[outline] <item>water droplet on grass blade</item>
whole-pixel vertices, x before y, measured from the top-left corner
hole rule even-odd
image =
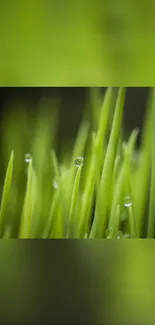
[[[124,238],[127,239],[131,238],[130,237],[130,234],[124,234]]]
[[[117,239],[120,239],[124,237],[122,232],[120,231],[118,231],[117,234]]]
[[[128,207],[132,206],[132,200],[130,196],[126,196],[124,199],[124,206],[128,208]]]
[[[54,189],[57,189],[59,186],[57,180],[56,176],[55,178],[54,176],[52,184]]]
[[[108,239],[112,238],[113,227],[112,229],[112,227],[108,227],[105,233],[106,235],[107,240]]]
[[[84,157],[79,156],[79,158],[78,156],[75,160],[75,165],[78,167],[82,166],[83,164],[84,166]]]
[[[53,181],[53,188],[57,189],[58,187],[58,183],[55,181]]]
[[[30,162],[32,158],[30,154],[28,152],[25,156],[25,162],[28,163]]]

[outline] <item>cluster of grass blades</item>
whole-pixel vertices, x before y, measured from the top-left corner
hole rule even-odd
[[[127,142],[123,142],[123,117],[126,89],[121,87],[116,94],[113,88],[107,88],[102,105],[98,109],[98,114],[96,114],[96,107],[92,105],[92,116],[96,116],[89,124],[84,114],[74,146],[71,152],[67,151],[62,163],[59,163],[55,150],[50,148],[50,135],[46,119],[42,120],[32,142],[31,154],[26,154],[23,164],[26,169],[26,178],[23,196],[19,196],[21,183],[18,173],[14,176],[16,151],[12,151],[5,178],[0,207],[0,238],[78,238],[89,239],[98,238],[119,239],[142,238],[154,238],[155,206],[155,149],[154,145],[155,137],[154,127],[155,123],[155,92],[152,88],[146,112],[142,134],[141,148],[137,149],[136,144],[138,130],[133,130]]]

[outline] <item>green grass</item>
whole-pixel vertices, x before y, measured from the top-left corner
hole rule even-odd
[[[123,117],[126,90],[124,87],[119,89],[117,96],[113,88],[108,88],[101,106],[96,115],[96,104],[87,109],[92,116],[93,120],[91,124],[84,114],[73,149],[68,146],[60,162],[54,149],[57,114],[53,115],[52,124],[47,114],[39,114],[34,132],[30,135],[28,148],[31,154],[27,157],[28,152],[24,152],[23,136],[28,125],[25,121],[25,116],[21,117],[21,139],[17,141],[17,136],[9,119],[8,123],[11,128],[6,127],[3,138],[4,142],[3,154],[6,160],[11,149],[12,150],[4,182],[4,187],[2,194],[0,212],[0,238],[104,238],[111,239],[116,238],[120,239],[135,238],[154,238],[155,210],[155,149],[154,145],[155,137],[154,127],[155,123],[155,92],[153,88],[148,105],[142,133],[141,147],[137,149],[136,142],[138,133],[137,129],[133,130],[127,142],[124,142]]]

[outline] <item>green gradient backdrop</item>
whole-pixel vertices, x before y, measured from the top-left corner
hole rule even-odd
[[[155,283],[154,274],[155,270],[154,253],[154,242],[151,240],[113,241],[97,240],[93,241],[89,240],[82,240],[76,241],[70,240],[40,241],[42,240],[6,241],[4,240],[0,242],[0,257],[1,261],[0,278],[0,324],[45,324],[53,320],[53,324],[112,324],[127,325],[125,324],[140,325],[154,325],[155,314],[154,307],[154,297]]]
[[[88,85],[110,85],[149,86],[154,83],[155,79],[154,75],[155,69],[155,40],[154,36],[155,32],[155,0],[150,0],[146,1],[142,0],[123,0],[115,1],[101,0],[91,1],[86,0],[72,1],[69,0],[49,1],[40,0],[16,1],[7,0],[0,3],[0,9],[1,47],[0,60],[0,85],[7,85]]]

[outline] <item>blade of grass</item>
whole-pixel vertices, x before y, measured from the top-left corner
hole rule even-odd
[[[31,236],[32,217],[32,211],[34,202],[32,200],[32,183],[33,175],[32,158],[31,160],[28,167],[27,188],[26,186],[25,198],[24,200],[23,211],[21,217],[21,221],[19,233],[19,238],[21,239],[26,238],[30,238]]]
[[[68,217],[68,213],[67,204],[66,204],[68,197],[67,198],[68,191],[66,194],[65,189],[65,185],[67,185],[62,182],[62,177],[61,177],[58,165],[58,163],[56,155],[54,149],[52,149],[51,153],[51,157],[55,174],[56,178],[57,178],[58,186],[58,190],[60,194],[59,196],[60,200],[60,209],[62,216],[63,221],[64,237],[65,237],[67,230]]]
[[[75,163],[75,159],[80,156],[84,156],[86,146],[88,139],[90,127],[89,123],[84,119],[81,124],[79,128],[79,129],[75,142],[72,152],[70,162],[70,166],[69,171],[70,169],[70,174],[65,185],[66,191],[68,193],[67,200],[66,204],[69,211],[71,196],[72,198],[72,190],[76,172]]]
[[[114,191],[113,200],[111,209],[110,214],[108,228],[111,229],[111,238],[116,238],[116,235],[119,229],[120,221],[121,220],[117,217],[120,217],[120,214],[116,213],[118,206],[120,206],[121,199],[123,194],[123,188],[124,170],[124,163],[123,166],[122,166],[116,183]],[[119,207],[119,211],[120,213],[120,209]]]
[[[7,206],[9,198],[10,191],[12,179],[13,165],[14,157],[14,153],[12,150],[11,155],[8,165],[6,173],[4,185],[2,197],[0,211],[0,236],[1,238],[4,232],[5,218],[5,216],[7,208]]]
[[[73,150],[72,155],[70,167],[72,167],[76,158],[79,156],[83,156],[84,151],[88,138],[90,127],[89,123],[88,122],[84,120],[81,124],[77,135]]]
[[[138,237],[137,228],[135,215],[134,210],[132,205],[128,207],[129,221],[130,230],[131,238],[136,238]]]
[[[76,234],[75,227],[77,227],[77,220],[78,222],[76,215],[76,206],[78,199],[79,189],[79,185],[81,176],[82,166],[80,166],[77,171],[76,175],[72,192],[72,195],[70,208],[68,224],[68,231],[67,238],[74,237]]]
[[[96,177],[96,168],[100,169],[101,159],[101,151],[104,150],[103,145],[103,143],[105,139],[105,135],[107,128],[107,124],[110,111],[111,103],[113,97],[112,88],[108,88],[108,89],[105,95],[101,111],[101,113],[99,121],[99,126],[96,137],[94,145],[94,150],[92,153],[92,157],[90,163],[88,167],[88,172],[85,185],[84,187],[83,200],[82,207],[80,215],[80,220],[78,232],[78,235],[83,238],[85,234],[89,232],[90,220],[90,214],[94,192],[95,181]]]
[[[95,170],[95,184],[96,194],[95,192],[96,196],[97,196],[99,188],[101,175],[100,176],[100,171],[97,167]],[[96,134],[97,133],[93,132],[92,137],[92,153],[95,152],[95,156],[97,152],[96,151]],[[88,170],[89,172],[89,167]],[[88,178],[88,175],[87,176]]]
[[[123,196],[131,195],[130,180],[130,168],[132,156],[137,137],[138,131],[139,130],[134,130],[131,135],[129,139],[128,144],[124,146],[124,160],[116,182],[116,185],[114,185],[114,189],[113,198],[112,202],[108,228],[112,229],[111,234],[111,238],[116,238],[117,233],[119,229],[120,221],[121,220],[117,217],[120,217],[120,215],[116,213],[118,206],[122,206]],[[133,209],[131,210],[130,208],[130,221],[132,238],[136,236],[136,232],[135,221],[133,217]],[[115,162],[115,168],[113,174],[113,178],[116,178],[115,173],[116,175],[116,163],[120,161],[117,159],[117,155]],[[113,184],[115,184],[115,182],[113,179]],[[124,186],[125,188],[125,193],[124,190]]]
[[[118,155],[117,155],[115,160],[113,172],[113,190],[114,188],[116,183],[120,170],[121,161],[121,157]]]
[[[100,173],[102,170],[102,166],[103,164],[106,151],[106,148],[105,137],[108,127],[108,121],[110,117],[113,104],[114,104],[115,94],[112,87],[109,87],[106,92],[101,109],[101,111],[99,119],[99,123],[98,127],[96,141],[97,153],[97,157],[98,169]]]
[[[144,122],[143,130],[142,135],[142,142],[140,150],[140,153],[139,166],[137,170],[134,174],[134,182],[132,182],[132,187],[133,199],[135,203],[135,212],[137,224],[138,237],[141,237],[142,233],[142,229],[143,223],[146,207],[149,189],[149,179],[151,163],[151,146],[152,140],[151,142],[152,118],[151,106],[152,104],[150,99],[149,101],[146,114],[146,116]]]
[[[116,154],[118,142],[122,119],[124,105],[125,95],[125,88],[120,88],[118,95],[112,127],[112,128],[108,145],[102,172],[100,187],[96,204],[96,208],[95,215],[92,227],[91,232],[90,238],[99,237],[99,238],[104,236],[105,228],[107,221],[107,208],[108,208],[107,204],[109,200],[109,195],[111,186],[113,169]]]
[[[125,149],[125,173],[124,177],[125,181],[124,184],[124,197],[128,197],[131,198],[131,205],[128,206],[129,223],[130,227],[131,237],[136,238],[138,235],[137,229],[137,225],[134,207],[134,202],[132,190],[132,184],[131,167],[133,154],[139,130],[137,129],[135,129],[131,134],[131,135],[129,139],[128,145]]]
[[[59,191],[56,190],[56,191],[52,199],[52,202],[50,211],[49,216],[47,221],[47,225],[46,223],[45,228],[43,232],[43,238],[49,238],[52,230],[53,223],[56,223],[55,218],[57,218],[57,214],[55,215],[56,208],[58,207],[59,201]]]
[[[151,174],[151,182],[150,193],[149,212],[148,231],[148,238],[153,238],[154,236],[155,215],[155,88],[153,88],[152,93],[152,124],[151,128],[152,132],[152,146],[151,151],[152,149]]]
[[[57,205],[56,208],[54,220],[52,224],[52,226],[49,238],[57,238],[62,239],[66,238],[66,232],[64,235],[64,222],[63,218],[61,205]]]

